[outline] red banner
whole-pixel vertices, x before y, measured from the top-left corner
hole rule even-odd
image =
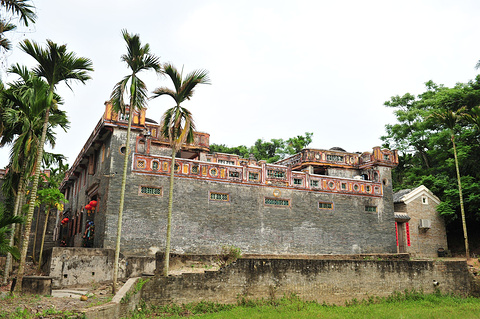
[[[405,222],[406,227],[407,241],[407,245],[410,246],[411,246],[410,239],[409,225],[408,221],[406,224]]]

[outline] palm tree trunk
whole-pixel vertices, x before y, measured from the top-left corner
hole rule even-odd
[[[133,113],[131,109],[131,105],[130,103],[129,111],[129,115],[127,132],[126,143],[126,147],[124,161],[122,180],[120,199],[118,218],[116,243],[114,265],[113,281],[112,290],[113,294],[117,293],[116,292],[116,287],[118,276],[118,266],[120,249],[120,245],[122,224],[123,213],[126,182],[128,162],[130,139],[131,128],[133,116]]]
[[[172,217],[173,199],[174,174],[175,168],[175,159],[176,151],[175,147],[172,147],[172,157],[170,169],[169,197],[168,206],[167,226],[166,243],[166,247],[165,251],[164,260],[163,276],[168,276],[169,266],[170,243],[171,241],[171,221]]]
[[[453,144],[456,169],[458,185],[459,193],[460,206],[461,210],[462,224],[463,228],[465,245],[466,253],[466,258],[468,259],[470,258],[469,249],[467,230],[466,223],[464,207],[462,191],[461,180],[459,169],[458,160],[457,155],[454,135],[452,135],[451,138]]]
[[[36,226],[35,225],[34,238],[32,252],[32,258],[34,263],[36,263],[36,253],[35,255],[36,250],[37,234],[38,232],[39,220],[41,208],[40,205],[37,209]]]
[[[47,207],[46,210],[46,215],[43,230],[41,242],[39,257],[38,264],[38,268],[39,272],[41,270],[42,260],[43,251],[44,245],[44,241],[46,233],[48,222],[50,210],[50,207]],[[40,215],[40,209],[39,211],[39,217]]]
[[[24,186],[25,182],[24,173],[26,165],[26,162],[25,162],[22,169],[16,197],[15,202],[13,213],[14,217],[19,215],[20,200],[21,202],[22,195],[24,191]],[[8,283],[9,274],[12,261],[12,255],[9,253],[7,253],[3,279],[3,283],[4,285]],[[12,229],[9,240],[9,246],[14,246],[15,226],[13,223],[12,228]]]
[[[45,118],[43,127],[42,134],[38,147],[36,162],[35,173],[32,186],[31,195],[29,203],[29,208],[27,213],[25,225],[25,229],[23,235],[23,239],[21,252],[18,271],[17,274],[17,279],[15,288],[14,292],[20,292],[22,284],[24,274],[24,270],[28,248],[29,238],[35,205],[35,200],[36,198],[39,180],[44,147],[48,125],[49,118],[49,114],[51,102],[53,98],[53,89],[52,87],[47,104],[48,106],[46,110]]]

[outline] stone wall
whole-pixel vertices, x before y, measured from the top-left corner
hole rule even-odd
[[[438,289],[443,293],[450,293],[468,295],[471,290],[472,278],[468,271],[465,261],[389,261],[367,260],[313,260],[291,259],[240,259],[219,271],[208,271],[203,274],[184,274],[180,276],[156,277],[148,282],[142,290],[142,297],[148,304],[163,305],[171,303],[181,303],[198,302],[203,300],[224,303],[235,303],[240,296],[253,299],[264,298],[277,298],[294,293],[303,299],[329,303],[342,304],[347,300],[368,298],[370,296],[387,296],[396,291],[401,292],[412,289],[421,290],[426,293],[431,293]],[[433,285],[438,282],[438,286]]]
[[[406,252],[414,256],[436,257],[438,248],[448,249],[446,231],[444,220],[436,210],[437,204],[435,202],[426,196],[426,203],[422,203],[422,196],[419,196],[407,204],[407,213],[411,218],[409,221],[409,225],[411,245],[406,247]],[[427,219],[431,221],[431,227],[423,229],[419,227],[421,219]]]
[[[61,247],[56,247],[46,252],[46,257],[49,262],[43,269],[52,279],[52,283],[53,287],[69,287],[90,284],[94,282],[107,282],[112,280],[113,274],[114,250],[106,249]],[[155,269],[155,257],[125,257],[120,254],[118,278],[126,278],[140,276],[145,273],[153,274]]]

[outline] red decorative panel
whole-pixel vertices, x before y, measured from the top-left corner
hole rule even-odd
[[[406,227],[407,241],[407,245],[410,246],[411,246],[410,237],[409,227],[409,223],[407,223],[409,222],[405,223]]]
[[[395,226],[396,238],[396,245],[398,246],[399,245],[398,240],[398,231],[397,222],[395,222]]]

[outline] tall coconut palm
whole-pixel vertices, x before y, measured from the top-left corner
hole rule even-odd
[[[462,109],[456,112],[451,111],[453,110],[441,109],[443,110],[434,111],[431,116],[434,120],[449,131],[451,141],[453,145],[453,150],[456,170],[458,185],[459,197],[463,230],[464,234],[464,240],[466,252],[466,258],[469,259],[470,257],[469,250],[468,237],[466,223],[462,190],[461,178],[460,173],[457,154],[455,139],[455,128],[457,124],[461,119],[463,110]]]
[[[19,210],[25,190],[26,177],[31,176],[36,162],[35,157],[37,153],[38,142],[42,133],[44,113],[45,113],[49,87],[47,83],[25,68],[18,65],[13,65],[10,71],[20,76],[21,80],[15,82],[9,86],[9,88],[1,92],[1,99],[4,106],[0,116],[4,129],[0,141],[0,146],[7,144],[13,144],[10,154],[10,172],[19,174],[19,181],[15,198],[15,204],[13,212],[14,216],[20,215]],[[55,144],[55,134],[52,129],[59,125],[65,132],[68,127],[68,121],[65,113],[56,107],[52,110],[52,114],[49,118],[49,127],[46,134],[46,141],[53,147]],[[4,283],[7,282],[11,259],[8,254],[4,275]],[[48,153],[44,153],[44,160],[50,160],[54,155]],[[55,94],[54,96],[56,104],[61,104],[62,102],[59,96]],[[13,232],[10,236],[11,245],[13,245]]]
[[[54,101],[54,93],[57,85],[62,82],[66,83],[69,88],[72,81],[79,81],[82,83],[90,79],[89,72],[93,70],[91,59],[76,56],[73,52],[68,52],[66,45],[59,45],[48,39],[46,49],[43,48],[34,41],[26,40],[19,45],[21,49],[32,57],[38,62],[37,66],[33,68],[33,72],[39,77],[45,79],[49,87],[46,103],[46,107],[45,114],[41,136],[36,157],[35,173],[32,185],[31,198],[36,197],[44,146],[49,122],[50,110]],[[28,241],[35,204],[35,200],[30,200],[28,211],[26,218],[20,261],[17,276],[17,285],[14,290],[20,290],[21,284],[23,277],[28,245]]]
[[[163,275],[168,276],[171,233],[171,223],[173,203],[173,194],[175,163],[176,152],[180,149],[183,143],[193,143],[194,132],[195,128],[191,112],[187,109],[181,106],[181,103],[191,98],[194,92],[195,87],[199,84],[210,84],[207,70],[196,70],[190,73],[184,78],[172,64],[166,63],[164,66],[163,71],[172,81],[174,85],[174,90],[164,87],[157,88],[154,92],[153,99],[165,95],[172,97],[175,101],[176,105],[169,109],[163,114],[160,126],[161,134],[163,137],[168,139],[172,150],[170,170],[170,177],[168,207],[167,224],[167,234]]]
[[[129,34],[126,30],[122,30],[122,34],[127,46],[127,54],[121,55],[121,60],[127,64],[131,72],[115,85],[111,97],[111,102],[115,111],[120,112],[128,116],[128,123],[126,141],[126,150],[124,160],[121,190],[118,217],[113,280],[113,293],[116,293],[116,284],[118,276],[118,265],[122,224],[127,171],[130,142],[131,127],[134,111],[141,110],[147,106],[147,89],[146,85],[137,75],[143,71],[153,70],[157,72],[161,71],[159,60],[160,59],[150,52],[150,47],[148,43],[142,46],[140,39],[138,34]],[[128,97],[129,103],[128,110],[125,104],[126,94]]]

